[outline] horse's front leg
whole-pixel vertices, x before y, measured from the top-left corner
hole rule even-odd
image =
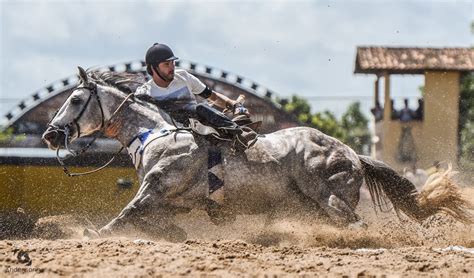
[[[154,238],[156,237],[162,239],[173,242],[181,242],[187,239],[187,233],[181,228],[174,224],[173,217],[175,214],[176,208],[163,206],[153,206],[153,215],[157,214],[155,217],[151,217],[153,224],[143,219],[142,216],[149,216],[151,209],[147,209],[147,205],[141,207],[142,203],[139,203],[139,206],[129,210],[129,205],[114,219],[98,231],[99,236],[106,236],[120,233],[126,229],[127,224],[131,224],[135,228]]]
[[[174,215],[176,208],[167,204],[166,200],[163,196],[165,185],[160,184],[160,179],[162,176],[160,172],[149,173],[145,178],[139,190],[133,200],[121,211],[119,215],[98,231],[85,230],[85,235],[94,237],[97,236],[109,236],[114,234],[118,234],[124,231],[127,225],[130,224],[142,231],[153,236],[158,236],[170,241],[182,241],[186,239],[186,235],[185,231],[173,224],[172,219]],[[157,215],[153,226],[142,219],[143,216],[148,215],[152,212]]]

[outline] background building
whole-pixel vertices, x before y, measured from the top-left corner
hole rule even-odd
[[[407,167],[427,168],[437,161],[444,161],[456,165],[458,160],[459,134],[459,118],[460,84],[463,74],[474,71],[474,49],[468,48],[453,48],[379,47],[358,47],[354,73],[374,74],[376,78],[374,86],[374,107],[372,111],[376,119],[375,128],[375,139],[372,151],[375,156],[400,170]],[[424,90],[417,109],[409,111],[395,110],[392,103],[390,76],[396,74],[424,75]],[[379,92],[379,82],[382,77],[384,82],[383,91],[383,99]]]

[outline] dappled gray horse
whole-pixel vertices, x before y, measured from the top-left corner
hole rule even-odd
[[[413,219],[421,220],[442,210],[448,212],[461,221],[468,221],[460,196],[455,194],[445,194],[443,202],[420,202],[414,185],[383,163],[357,154],[350,148],[338,140],[310,127],[291,128],[264,135],[250,148],[242,152],[233,153],[226,148],[222,147],[225,187],[225,204],[217,207],[209,198],[209,188],[207,177],[208,141],[186,130],[177,130],[169,122],[167,114],[145,102],[127,96],[121,88],[134,82],[128,74],[87,72],[80,68],[80,82],[52,120],[43,136],[50,148],[55,149],[79,137],[86,136],[98,131],[116,139],[131,152],[130,145],[135,143],[136,137],[144,128],[158,130],[159,135],[141,145],[141,159],[135,164],[141,185],[135,197],[117,217],[98,231],[97,235],[107,235],[121,231],[127,223],[173,240],[182,240],[186,238],[185,232],[171,221],[174,214],[200,208],[217,215],[219,210],[240,214],[271,213],[280,209],[289,210],[298,204],[326,217],[336,224],[344,226],[362,224],[360,217],[354,212],[359,200],[359,191],[365,179],[376,207],[382,207],[389,199],[396,212],[400,210]],[[150,225],[142,217],[147,214],[154,216],[154,225],[147,230]]]

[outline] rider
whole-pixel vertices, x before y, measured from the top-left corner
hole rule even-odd
[[[153,78],[136,90],[136,96],[148,97],[151,101],[170,114],[171,117],[181,123],[185,124],[189,124],[189,118],[196,118],[215,127],[223,129],[232,134],[241,134],[242,130],[239,126],[224,114],[204,103],[197,104],[196,95],[213,101],[216,106],[229,109],[237,114],[248,114],[248,110],[236,101],[232,100],[220,93],[215,92],[204,84],[197,78],[183,69],[175,69],[175,60],[178,59],[167,45],[159,43],[155,43],[150,47],[146,53],[145,60],[147,73]]]

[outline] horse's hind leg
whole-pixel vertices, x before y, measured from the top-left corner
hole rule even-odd
[[[331,192],[324,190],[324,192],[320,192],[315,199],[319,205],[322,210],[328,215],[330,220],[335,224],[339,226],[350,226],[354,225],[356,226],[360,223],[361,219],[355,212],[353,208],[348,205],[346,201],[343,200]]]
[[[338,212],[338,214],[341,214],[345,216],[345,218],[343,222],[339,221],[340,224],[346,225],[351,228],[366,228],[367,226],[360,217],[355,211],[355,208],[349,206],[348,203],[343,200],[342,200],[335,195],[333,193],[329,198],[328,202],[328,206]],[[335,214],[333,211],[333,217],[335,218],[339,217],[334,215]]]
[[[321,166],[312,168],[313,176],[319,176],[320,179],[311,180],[305,179],[305,182],[300,182],[299,187],[302,192],[317,202],[320,207],[336,225],[343,226],[350,226],[363,227],[365,226],[360,217],[354,212],[359,199],[359,191],[363,181],[361,173],[353,165],[350,160],[342,160],[328,167]]]

